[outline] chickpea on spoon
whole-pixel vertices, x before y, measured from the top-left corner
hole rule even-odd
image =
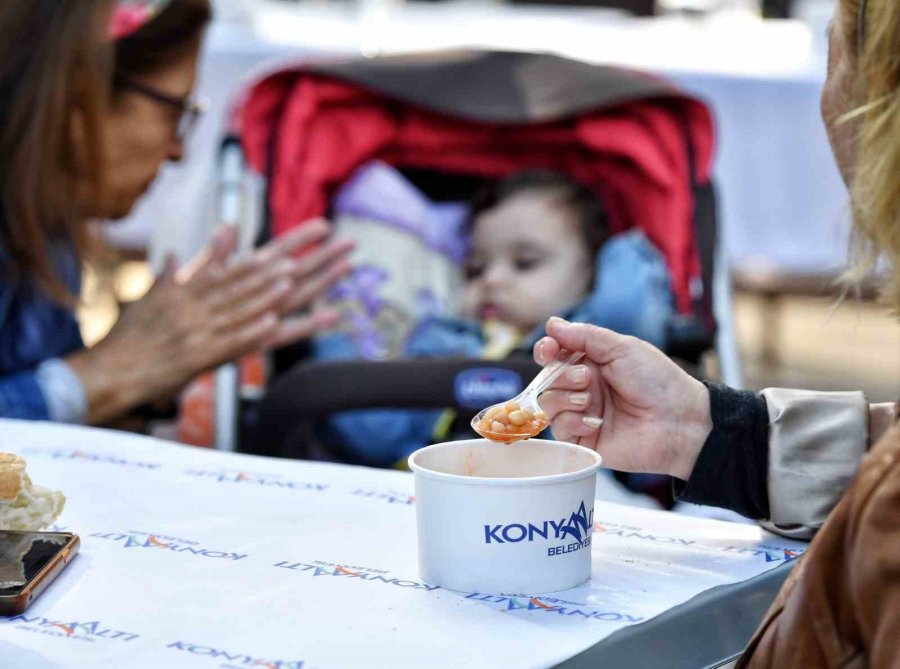
[[[576,352],[563,359],[547,365],[521,393],[513,399],[488,407],[477,414],[472,420],[471,425],[474,431],[488,440],[503,443],[510,443],[535,437],[549,425],[549,420],[538,404],[538,397],[570,366],[580,361],[585,355],[581,352]],[[568,353],[561,350],[561,357]]]

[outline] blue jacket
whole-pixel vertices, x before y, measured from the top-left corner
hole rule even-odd
[[[55,302],[28,279],[10,279],[11,267],[8,255],[0,247],[0,417],[39,420],[51,419],[51,412],[40,370],[42,363],[64,356],[83,347],[83,341],[73,312]],[[56,247],[53,253],[54,263],[68,289],[76,296],[80,293],[81,277],[78,259],[69,248]]]
[[[664,349],[666,345],[666,327],[675,310],[669,276],[664,260],[658,250],[638,230],[612,237],[599,252],[594,292],[580,304],[562,316],[576,322],[590,323],[638,337]],[[390,466],[431,441],[442,410],[377,409],[341,412],[331,417],[322,435],[327,441],[340,444],[362,463],[377,466]],[[484,346],[480,323],[446,319],[435,319],[419,324],[407,343],[405,352],[408,357],[480,357]],[[351,337],[345,334],[331,334],[316,341],[315,356],[319,359],[351,359],[360,357]],[[525,338],[521,346],[528,349],[545,333],[540,326]]]

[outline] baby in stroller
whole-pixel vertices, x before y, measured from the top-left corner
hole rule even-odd
[[[465,264],[466,285],[464,314],[485,324],[508,328],[513,338],[520,339],[551,317],[568,311],[587,297],[594,284],[596,257],[609,234],[605,211],[597,198],[586,188],[554,172],[535,170],[517,173],[486,188],[476,197],[470,216],[470,251]],[[496,328],[488,327],[486,334]]]
[[[543,324],[552,315],[599,324],[664,346],[666,325],[674,310],[669,274],[660,252],[637,229],[611,237],[603,205],[591,190],[560,173],[532,168],[485,184],[468,205],[454,209],[467,246],[463,261],[464,281],[459,297],[460,309],[436,310],[424,316],[408,333],[400,353],[412,357],[478,357],[495,360],[517,355],[528,356],[532,344],[543,335]],[[431,442],[467,435],[453,411],[383,409],[341,412],[330,417],[320,436],[360,463],[384,467],[403,462],[412,451]],[[331,359],[361,356],[360,348],[351,344],[352,337],[339,331],[317,341],[316,358]],[[414,197],[423,195],[397,171],[393,176]],[[452,228],[442,216],[442,228]],[[381,164],[374,169],[394,170]]]

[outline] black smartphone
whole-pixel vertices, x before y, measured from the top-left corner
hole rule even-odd
[[[80,544],[79,536],[66,532],[28,532],[0,531],[0,616],[11,616],[23,613],[28,607],[76,555]]]

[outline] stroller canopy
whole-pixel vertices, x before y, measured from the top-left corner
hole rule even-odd
[[[550,55],[503,52],[460,51],[428,54],[294,65],[265,76],[252,87],[239,112],[239,128],[246,156],[253,167],[268,177],[272,233],[277,235],[307,219],[326,214],[333,193],[361,165],[375,158],[395,166],[498,179],[521,169],[544,168],[562,172],[593,190],[605,205],[613,233],[638,226],[664,254],[671,273],[678,311],[692,312],[692,281],[702,276],[694,222],[696,187],[709,182],[713,147],[713,123],[707,107],[658,78],[624,69],[590,65]]]

